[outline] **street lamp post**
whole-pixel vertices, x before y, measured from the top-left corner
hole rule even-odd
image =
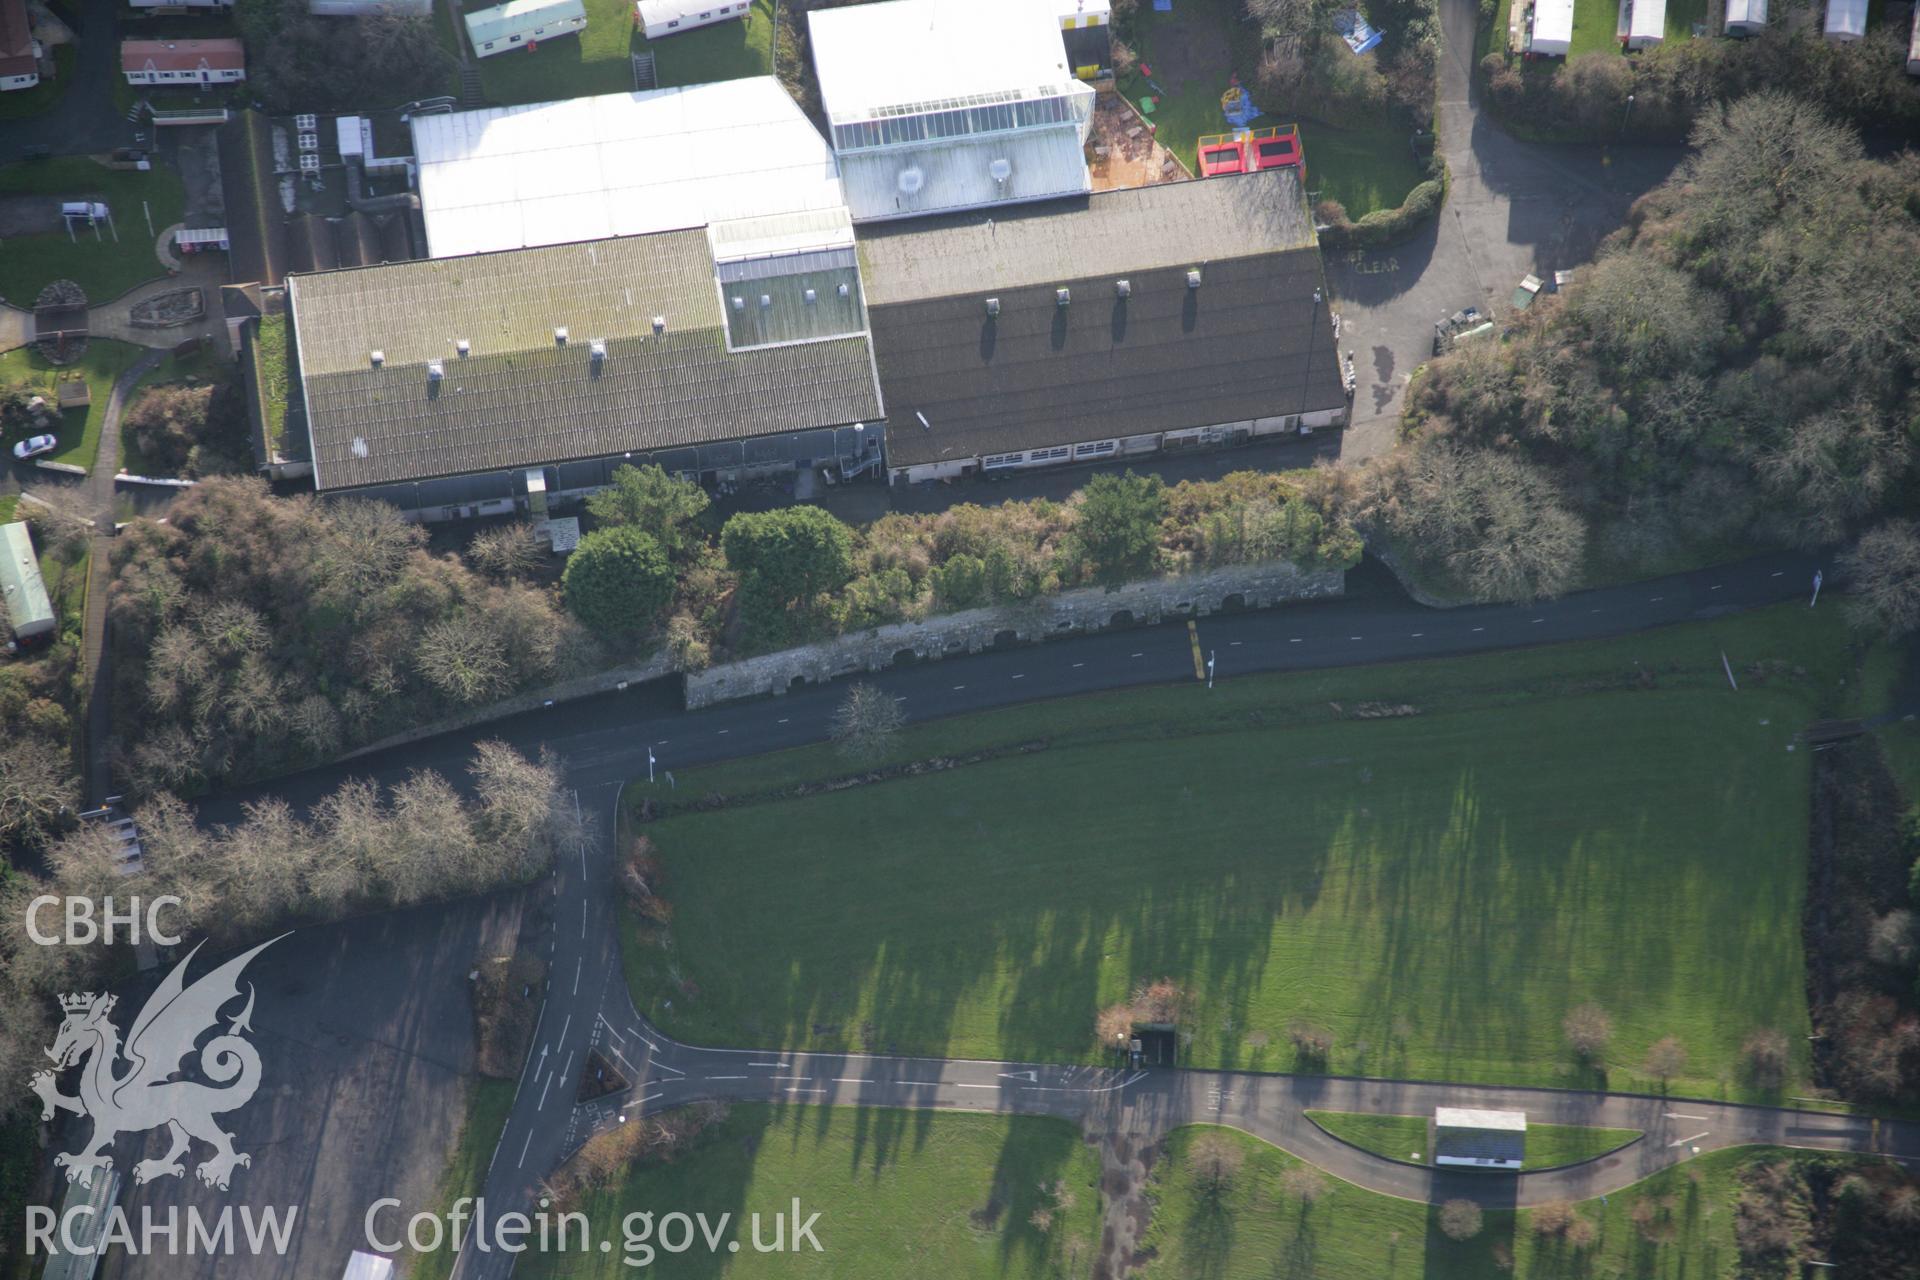
[[[1635,101],[1635,95],[1629,94],[1626,100],[1621,128],[1622,135],[1624,135],[1630,118],[1631,110]]]

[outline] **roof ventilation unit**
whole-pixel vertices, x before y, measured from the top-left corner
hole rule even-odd
[[[898,190],[904,195],[915,195],[923,189],[925,181],[924,171],[917,167],[909,167],[899,172],[897,179]]]
[[[737,312],[744,310],[744,298],[740,296],[736,295],[731,298],[731,305],[733,310]]]
[[[297,114],[294,118],[296,130],[311,131],[317,129],[318,114]]]
[[[384,365],[385,355],[383,350],[376,349],[370,352],[370,360],[372,367],[379,368]]]
[[[806,304],[812,305],[817,303],[817,293],[815,289],[808,288],[803,291],[803,299]]]
[[[1116,282],[1116,296],[1122,299],[1129,298],[1132,292],[1130,279],[1121,279]]]
[[[1197,268],[1188,270],[1186,278],[1188,289],[1198,289],[1202,281],[1202,272]]]
[[[840,298],[845,299],[850,296],[850,287],[847,283],[842,283],[837,286],[837,293]]]
[[[471,344],[469,340],[465,339],[458,339],[455,344],[457,354],[461,359],[465,359],[469,357],[471,353]]]
[[[996,158],[989,163],[989,175],[998,183],[1003,184],[1011,177],[1011,166],[1010,161],[1004,158]]]
[[[772,307],[772,297],[768,294],[761,294],[759,297],[759,304],[761,308],[766,309]]]
[[[995,317],[999,316],[1001,309],[1000,299],[997,297],[990,297],[985,300],[985,312],[988,317]]]
[[[567,327],[556,327],[554,330],[554,339],[556,346],[564,347],[568,341],[569,336]]]
[[[666,318],[662,315],[657,315],[652,318],[652,330],[655,335],[663,335],[666,329]]]
[[[1070,292],[1068,288],[1063,287],[1056,290],[1056,306],[1064,308],[1070,305]]]
[[[590,339],[590,358],[595,364],[604,361],[607,355],[607,349],[605,340],[600,338]]]
[[[432,360],[427,363],[426,369],[429,382],[438,382],[444,377],[444,368],[442,362],[438,360]]]

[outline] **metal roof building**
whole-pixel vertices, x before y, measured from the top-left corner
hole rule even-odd
[[[843,202],[834,154],[775,78],[756,77],[678,88],[571,99],[559,102],[415,117],[411,123],[429,251],[441,257],[704,226],[713,221],[838,208]]]
[[[1768,6],[1767,0],[1727,0],[1724,17],[1724,29],[1730,34],[1756,34],[1767,26]]]
[[[1276,169],[1242,175],[1097,193],[1074,201],[865,228],[861,233],[862,266],[888,423],[887,462],[893,479],[915,482],[1009,468],[1127,456],[1345,422],[1346,405],[1316,237],[1295,171]]]
[[[1837,42],[1852,42],[1865,36],[1869,8],[1868,0],[1828,0],[1823,30],[1826,40]]]
[[[856,222],[899,218],[1087,193],[1092,185],[1082,149],[1091,123],[1094,90],[1074,77],[1055,12],[1027,0],[887,0],[808,13],[810,43],[848,204]]]
[[[5,619],[16,639],[27,640],[49,634],[56,628],[57,618],[45,586],[27,526],[22,521],[0,525],[0,596],[4,598]]]
[[[588,24],[583,0],[508,0],[504,4],[463,14],[474,55],[482,58],[522,48],[538,41],[580,32]]]
[[[645,36],[650,41],[686,31],[727,21],[742,21],[750,16],[753,0],[635,0],[635,13]]]
[[[1440,1107],[1435,1110],[1435,1165],[1517,1170],[1523,1166],[1527,1123],[1525,1112],[1519,1112]]]
[[[603,486],[619,463],[640,454],[672,471],[719,475],[851,461],[864,451],[878,456],[878,434],[851,427],[880,417],[878,391],[849,225],[839,214],[789,215],[652,235],[290,277],[288,287],[299,376],[307,407],[316,489],[359,489],[435,519],[441,508],[516,500],[534,488],[524,469],[544,470],[540,490],[560,494]]]

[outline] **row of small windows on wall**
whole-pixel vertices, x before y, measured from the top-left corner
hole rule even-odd
[[[977,106],[833,126],[835,149],[845,151],[1064,123],[1076,120],[1073,104],[1063,97],[1048,97],[1033,100]]]
[[[1019,452],[990,455],[982,457],[982,469],[1000,469],[1014,466],[1039,464],[1073,459],[1078,460],[1107,456],[1117,452],[1117,440],[1105,440],[1070,446],[1058,446]]]
[[[704,11],[698,14],[698,20],[703,22],[708,21],[718,15],[723,16],[738,11],[744,11],[748,6],[743,3],[737,6],[731,5],[722,5],[711,11]],[[682,19],[673,19],[665,23],[668,29],[678,28],[681,24]]]

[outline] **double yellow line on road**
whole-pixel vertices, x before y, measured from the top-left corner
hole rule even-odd
[[[1204,681],[1206,677],[1205,664],[1198,638],[1196,621],[1189,620],[1189,634],[1193,658],[1195,678]]]

